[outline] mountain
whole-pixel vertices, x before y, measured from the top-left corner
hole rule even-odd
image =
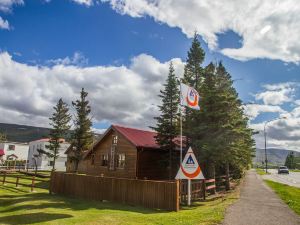
[[[50,128],[38,127],[24,125],[12,124],[0,123],[0,133],[2,133],[6,134],[7,141],[14,142],[21,142],[25,143],[43,138],[49,137],[49,134],[51,129]],[[97,140],[103,135],[95,133],[94,134],[94,139]],[[68,136],[69,138],[71,135],[71,130]]]
[[[29,142],[35,140],[37,140],[43,138],[48,137],[50,130],[49,128],[37,127],[24,125],[12,124],[0,123],[0,132],[6,134],[6,137],[8,141],[15,142]]]
[[[294,153],[296,157],[300,157],[300,152],[289,150],[283,149],[269,148],[271,149],[267,149],[267,153],[268,163],[270,164],[279,165],[283,165],[285,162],[287,156],[290,152],[294,152]],[[265,153],[264,149],[256,149],[256,155],[253,159],[253,163],[261,165],[263,163],[265,159]]]

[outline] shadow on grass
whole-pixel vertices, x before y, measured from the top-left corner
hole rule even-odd
[[[31,224],[36,223],[47,222],[59,219],[71,218],[72,216],[67,214],[63,214],[47,213],[39,212],[41,213],[32,213],[16,215],[7,216],[1,217],[0,215],[0,224],[8,224],[12,225],[25,224]]]
[[[7,206],[2,210],[0,210],[0,215],[3,213],[17,212],[21,212],[25,210],[40,209],[46,209],[50,208],[55,209],[68,209],[76,211],[79,210],[97,209],[100,210],[115,210],[135,212],[143,214],[151,214],[167,212],[168,211],[161,210],[149,209],[137,206],[130,206],[130,205],[104,201],[104,202],[88,200],[79,199],[70,197],[66,197],[58,195],[50,195],[47,193],[20,193],[18,194],[13,194],[0,197],[0,206]]]

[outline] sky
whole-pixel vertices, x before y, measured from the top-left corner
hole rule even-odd
[[[0,0],[0,122],[48,127],[52,108],[61,96],[69,105],[78,98],[82,86],[88,91],[92,110],[93,126],[95,131],[102,132],[111,124],[117,124],[146,129],[155,123],[153,117],[159,114],[157,105],[161,103],[157,95],[167,77],[169,64],[173,62],[177,76],[181,77],[189,48],[195,31],[199,34],[199,39],[206,55],[203,67],[210,62],[222,61],[234,80],[234,85],[244,103],[245,113],[250,119],[249,125],[259,133],[255,136],[257,147],[263,148],[263,127],[266,121],[281,118],[267,123],[268,147],[281,148],[300,151],[300,10],[297,0],[282,0],[225,1],[194,0],[188,1],[176,0]]]

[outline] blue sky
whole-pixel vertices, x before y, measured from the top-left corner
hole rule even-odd
[[[149,106],[146,111],[130,114],[131,109],[126,109],[126,100],[119,102],[120,109],[113,104],[108,107],[112,111],[108,113],[97,109],[106,107],[95,89],[100,87],[90,80],[98,81],[99,76],[105,76],[113,70],[113,77],[123,73],[135,80],[143,79],[152,81],[156,79],[158,83],[148,83],[157,89],[163,83],[165,76],[158,78],[160,72],[165,73],[170,60],[176,60],[178,77],[182,75],[183,64],[187,56],[193,32],[197,30],[206,55],[204,66],[211,61],[221,60],[233,77],[235,86],[242,100],[246,103],[253,102],[248,111],[252,117],[251,123],[255,129],[261,130],[261,123],[269,119],[288,114],[294,119],[300,97],[299,89],[300,59],[300,52],[295,42],[284,37],[275,37],[278,33],[271,33],[273,28],[283,29],[287,26],[280,16],[273,21],[270,16],[263,21],[253,21],[258,24],[256,28],[263,37],[249,35],[253,28],[244,19],[245,25],[239,25],[238,14],[236,20],[238,25],[219,25],[218,21],[233,20],[227,15],[220,13],[220,18],[209,19],[210,15],[199,17],[199,21],[189,23],[183,7],[178,7],[177,2],[170,1],[170,7],[174,12],[164,11],[164,5],[159,3],[154,7],[147,1],[140,1],[139,5],[129,1],[121,1],[124,5],[117,5],[116,1],[70,0],[11,0],[10,3],[0,3],[0,43],[2,66],[10,64],[10,69],[0,72],[0,76],[6,77],[5,88],[18,92],[18,85],[8,78],[14,76],[13,71],[20,73],[27,84],[26,76],[38,76],[27,73],[43,74],[38,82],[29,85],[27,89],[34,88],[25,95],[39,103],[30,107],[24,103],[29,99],[21,101],[22,96],[9,102],[2,100],[2,109],[6,115],[14,115],[18,118],[24,113],[23,119],[7,119],[1,122],[9,122],[16,121],[22,123],[43,124],[49,113],[49,107],[55,102],[59,92],[69,101],[75,97],[72,91],[79,90],[82,83],[91,93],[92,103],[95,103],[94,127],[100,129],[105,128],[111,123],[125,123],[133,126],[144,127],[148,125],[139,121],[153,116],[149,111],[155,110]],[[68,88],[61,87],[63,91],[48,89],[47,82],[49,77],[53,83],[71,79]],[[299,121],[294,124],[275,124],[275,133],[284,126],[293,126],[294,131]],[[274,140],[274,147],[292,140],[288,140]],[[190,14],[199,15],[191,4]],[[287,46],[290,51],[283,51],[280,45]],[[129,94],[133,96],[142,94],[137,91]],[[289,148],[295,148],[299,143],[292,143]],[[266,21],[272,22],[262,27],[258,27]],[[153,105],[157,103],[157,98],[149,101]],[[34,86],[39,87],[45,85],[45,91]],[[114,112],[122,109],[124,114]],[[147,86],[139,86],[143,91]],[[92,74],[97,68],[99,73]],[[173,17],[175,11],[178,18]],[[237,52],[234,49],[243,49]],[[261,10],[266,10],[263,5]],[[159,93],[148,93],[154,95]]]

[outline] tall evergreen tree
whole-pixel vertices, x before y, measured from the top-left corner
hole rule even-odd
[[[52,169],[53,171],[55,170],[55,166],[56,160],[59,156],[59,154],[60,144],[64,141],[61,139],[65,139],[70,129],[70,124],[71,116],[69,113],[69,109],[67,104],[61,99],[57,102],[57,104],[53,107],[54,111],[54,112],[50,118],[50,124],[52,127],[49,137],[50,135],[49,145],[46,145],[47,150],[38,149],[38,153],[46,155],[49,159],[53,159]]]
[[[198,39],[198,35],[195,33],[192,43],[191,47],[188,52],[188,55],[186,64],[184,70],[183,82],[188,85],[195,88],[198,92],[199,94],[201,84],[203,81],[203,69],[201,66],[204,60],[205,54]],[[196,111],[191,109],[187,107],[185,107],[183,121],[183,132],[186,137],[186,141],[187,145],[191,145],[192,128],[195,124],[194,123],[195,118],[199,113],[199,111]]]
[[[78,165],[80,160],[82,156],[83,151],[88,150],[91,146],[93,142],[93,135],[91,129],[92,123],[91,119],[89,115],[91,112],[91,108],[87,99],[88,94],[83,87],[80,93],[80,99],[73,102],[72,103],[76,111],[76,115],[74,121],[74,125],[73,140],[72,145],[73,143],[74,149],[75,170],[77,173],[78,169]]]
[[[214,175],[214,165],[222,166],[228,174],[229,172],[229,165],[233,165],[242,171],[251,161],[254,141],[252,139],[252,130],[248,128],[248,121],[243,112],[242,106],[237,93],[233,86],[233,82],[229,73],[227,72],[222,64],[216,65],[210,63],[205,69],[204,80],[201,85],[200,92],[201,98],[200,105],[201,109],[199,113],[195,115],[193,123],[195,126],[191,129],[193,144],[199,151],[202,160],[208,165],[206,170],[209,177]]]
[[[285,162],[285,166],[286,166],[290,169],[295,169],[296,165],[295,160],[294,152],[290,152],[287,156]]]
[[[184,82],[188,85],[195,87],[197,91],[201,82],[202,77],[203,73],[203,69],[201,66],[204,60],[205,54],[204,50],[201,47],[201,45],[198,39],[198,36],[196,32],[193,39],[191,48],[189,49],[188,54],[187,61],[184,70]]]
[[[3,142],[7,141],[6,140],[6,134],[5,133],[1,133],[0,131],[0,143]]]
[[[174,138],[178,136],[179,133],[178,128],[178,121],[179,113],[178,115],[179,99],[179,92],[178,85],[174,71],[172,63],[170,63],[169,72],[166,82],[164,85],[164,89],[160,91],[160,96],[162,103],[159,107],[161,113],[159,117],[155,117],[157,122],[156,127],[152,127],[157,133],[156,139],[157,143],[161,146],[162,149],[169,151],[168,168],[169,166],[169,179],[173,179],[172,175],[173,175],[174,166],[172,165],[173,157],[173,153],[175,149]]]

